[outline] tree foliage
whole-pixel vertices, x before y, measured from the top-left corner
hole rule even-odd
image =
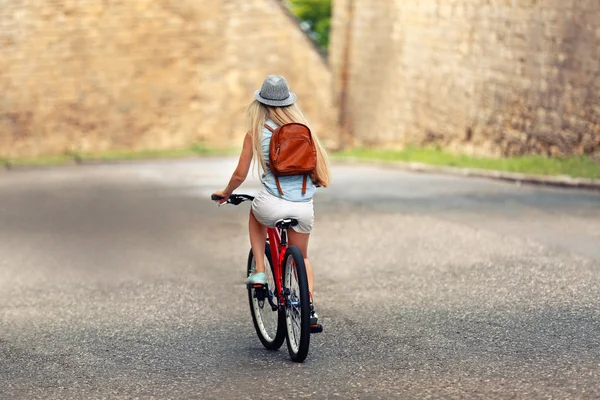
[[[332,0],[289,0],[290,7],[293,13],[304,23],[308,26],[309,34],[316,40],[318,44],[325,48],[328,48],[330,30],[331,8]]]

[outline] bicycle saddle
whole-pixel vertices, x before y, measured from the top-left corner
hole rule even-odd
[[[289,218],[287,219],[283,219],[276,221],[275,226],[280,229],[287,229],[293,226],[299,225],[298,224],[298,219]]]

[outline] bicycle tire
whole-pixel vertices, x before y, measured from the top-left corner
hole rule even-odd
[[[255,289],[248,286],[248,298],[254,327],[258,337],[265,348],[269,350],[278,350],[282,345],[285,339],[285,315],[283,310],[272,311],[271,307],[267,299],[264,299],[261,307],[258,300],[255,296]],[[265,274],[267,278],[268,289],[272,291],[275,297],[274,301],[277,305],[276,292],[276,288],[274,278],[274,272],[269,243],[266,243],[265,248]],[[250,250],[248,258],[247,269],[247,275],[249,275],[255,264],[252,250]],[[270,325],[276,324],[276,327],[267,328],[266,324],[267,320],[271,321]]]
[[[289,246],[284,256],[283,275],[284,292],[289,291],[286,297],[285,314],[286,340],[289,354],[293,361],[298,362],[303,362],[306,358],[308,354],[310,343],[310,311],[308,281],[304,259],[299,248],[293,246]]]

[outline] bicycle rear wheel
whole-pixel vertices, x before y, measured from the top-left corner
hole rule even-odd
[[[272,302],[277,305],[276,287],[274,277],[274,271],[271,258],[270,245],[266,242],[265,249],[265,268],[266,284],[264,288],[258,288],[248,287],[248,296],[253,323],[257,334],[264,347],[270,350],[276,350],[280,348],[285,338],[285,319],[284,312],[280,310],[273,310],[269,301],[271,295]],[[255,267],[255,260],[253,256],[252,250],[250,250],[248,260],[248,266],[247,270],[248,276]]]
[[[308,282],[304,260],[300,249],[294,246],[290,246],[287,250],[284,257],[283,278],[284,293],[286,293],[285,318],[287,335],[286,336],[288,351],[293,361],[299,362],[303,362],[308,355],[310,340],[310,311]]]

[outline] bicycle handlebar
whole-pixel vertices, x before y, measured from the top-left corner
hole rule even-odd
[[[245,201],[251,201],[255,198],[254,197],[249,195],[243,194],[232,194],[229,198],[224,204],[227,204],[238,205]],[[217,200],[221,200],[224,198],[223,197],[215,195],[211,195],[211,200],[215,201]]]

